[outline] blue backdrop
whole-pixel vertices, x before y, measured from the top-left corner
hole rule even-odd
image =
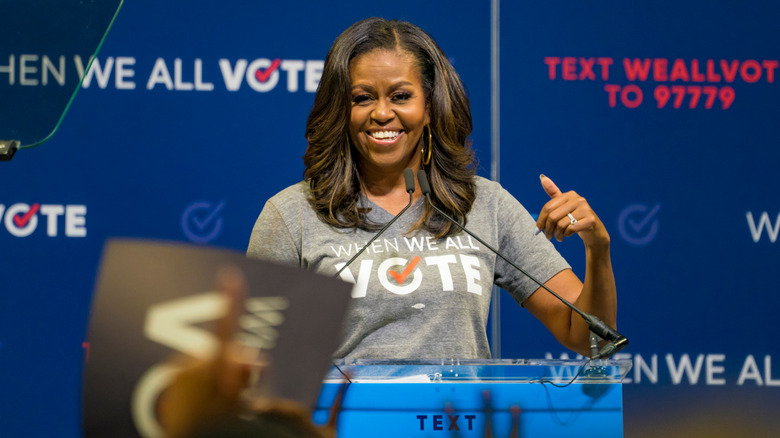
[[[312,2],[135,1],[126,3],[55,138],[41,147],[20,151],[12,162],[0,164],[0,246],[4,267],[0,290],[0,431],[5,436],[80,436],[79,399],[84,340],[93,284],[105,239],[122,236],[175,240],[244,250],[255,219],[267,197],[302,178],[305,123],[326,51],[340,31],[359,19],[374,15],[408,20],[431,32],[467,84],[474,118],[474,142],[482,175],[495,177],[531,211],[538,211],[546,200],[537,178],[541,172],[549,176],[564,190],[575,190],[587,198],[610,230],[619,295],[619,327],[632,343],[619,357],[634,359],[634,369],[624,387],[627,436],[655,436],[699,416],[736,421],[749,411],[752,424],[780,425],[767,411],[780,400],[780,368],[775,337],[777,237],[780,230],[778,166],[778,60],[780,7],[773,4],[658,3],[648,5],[557,2],[554,6],[525,2],[399,2],[377,6],[348,0],[335,6]],[[506,296],[502,300],[502,357],[559,357],[565,353],[540,324]],[[582,243],[575,237],[557,246],[581,276],[584,262]],[[2,69],[8,55],[23,55],[0,44],[0,85],[11,88],[23,86]],[[87,53],[49,53],[67,58],[66,75],[78,75],[73,56]]]

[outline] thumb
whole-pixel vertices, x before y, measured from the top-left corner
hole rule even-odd
[[[561,191],[550,178],[546,177],[544,174],[540,174],[540,178],[542,186],[546,193],[552,198],[556,197],[562,193]]]

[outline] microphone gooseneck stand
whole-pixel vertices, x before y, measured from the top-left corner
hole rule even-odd
[[[406,190],[409,195],[409,201],[407,205],[387,223],[362,247],[333,277],[337,277],[361,254],[381,235],[413,204],[413,194],[415,190],[414,177],[413,171],[409,168],[405,168],[404,171],[404,177]]]

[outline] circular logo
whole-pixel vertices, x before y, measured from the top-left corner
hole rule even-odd
[[[190,241],[203,244],[211,242],[219,236],[222,228],[222,221],[221,212],[225,205],[225,201],[220,201],[217,205],[204,201],[197,201],[190,204],[184,211],[181,218],[182,231]]]
[[[658,215],[661,205],[657,204],[651,208],[643,204],[632,204],[625,208],[620,214],[618,220],[618,227],[621,237],[628,243],[635,246],[644,246],[651,242],[656,236],[658,232]]]

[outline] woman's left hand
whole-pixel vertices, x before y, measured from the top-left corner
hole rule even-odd
[[[559,241],[574,234],[578,234],[587,247],[601,247],[609,245],[610,239],[606,228],[588,203],[586,199],[574,191],[562,192],[550,178],[540,174],[542,187],[551,199],[543,207],[537,220],[537,229],[544,233],[548,239],[554,237]]]

